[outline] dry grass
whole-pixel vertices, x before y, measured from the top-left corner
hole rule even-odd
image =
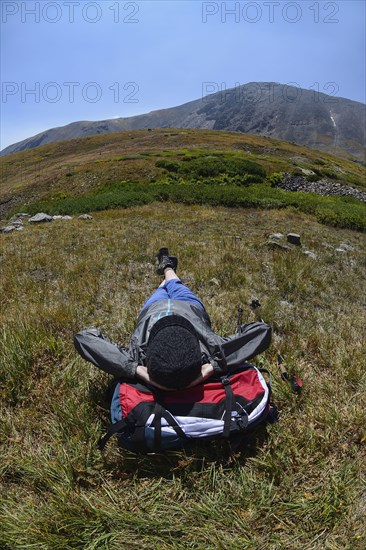
[[[1,468],[2,480],[0,545],[4,550],[34,548],[47,550],[75,548],[86,549],[154,548],[165,550],[179,548],[261,550],[360,550],[365,547],[365,431],[364,414],[366,398],[365,355],[365,235],[323,226],[299,212],[241,210],[162,204],[98,213],[90,223],[75,219],[38,226],[0,236],[1,295]],[[153,254],[162,243],[179,255],[181,276],[205,302],[216,330],[224,335],[235,331],[236,309],[242,304],[249,319],[251,314],[245,306],[254,295],[263,302],[263,316],[275,329],[274,345],[256,362],[274,372],[273,397],[281,412],[281,419],[228,460],[225,446],[201,446],[191,452],[141,457],[118,450],[114,441],[102,457],[96,449],[96,442],[109,418],[104,393],[109,378],[78,358],[72,346],[72,335],[84,326],[98,325],[115,340],[126,344],[142,303],[158,282],[153,271]],[[316,261],[306,257],[297,248],[289,252],[272,251],[265,246],[269,233],[299,231],[305,247],[317,253]],[[304,394],[299,401],[278,378],[274,361],[277,349],[286,357],[290,371],[299,373],[304,381]],[[344,241],[355,249],[342,254],[335,250]],[[209,281],[219,279],[220,287]]]

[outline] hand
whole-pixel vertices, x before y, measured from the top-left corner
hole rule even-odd
[[[167,391],[177,391],[173,388],[168,388],[161,385],[150,379],[147,368],[141,365],[138,365],[136,371],[136,376],[141,379],[146,383],[154,386],[162,390]],[[201,370],[201,374],[187,387],[190,388],[196,385],[201,383],[212,375],[214,371],[213,366],[209,363],[207,363],[202,366]]]
[[[208,378],[214,373],[214,369],[212,365],[209,363],[207,363],[202,366],[201,370],[201,374],[188,386],[186,387],[190,388],[196,385],[201,383]]]

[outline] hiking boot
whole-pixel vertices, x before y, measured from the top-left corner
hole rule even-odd
[[[162,246],[159,250],[156,256],[157,260],[157,264],[156,271],[158,275],[164,275],[164,270],[167,268],[171,268],[176,271],[178,264],[178,258],[175,256],[169,256],[168,248]]]

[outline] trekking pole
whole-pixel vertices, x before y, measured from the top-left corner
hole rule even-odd
[[[301,393],[302,387],[302,383],[303,385],[301,378],[298,376],[290,376],[286,369],[284,365],[284,360],[282,356],[278,353],[277,358],[277,364],[280,371],[282,380],[283,380],[289,383],[291,387],[293,392],[299,395]]]
[[[243,310],[240,306],[237,311],[238,311],[237,324],[237,333],[240,333],[241,331],[242,320]]]

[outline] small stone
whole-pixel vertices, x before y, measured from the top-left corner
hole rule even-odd
[[[15,220],[17,221],[12,221],[8,224],[13,226],[15,227],[19,227],[24,225],[23,224],[22,220]]]
[[[287,241],[292,244],[299,246],[301,246],[300,234],[290,233],[288,234],[287,235]]]
[[[281,233],[273,233],[275,234],[271,234],[269,238],[272,239],[274,239],[279,240],[284,238],[284,235]]]
[[[336,248],[335,250],[340,253],[346,253],[346,250],[342,248]]]
[[[29,219],[29,222],[34,223],[46,222],[50,222],[54,220],[53,219],[52,216],[50,216],[44,213],[37,213],[37,214]]]
[[[354,247],[353,246],[346,243],[344,243],[342,242],[339,246],[339,248],[344,250],[345,251],[353,251],[354,249]]]
[[[62,216],[60,215],[54,215],[53,218],[53,220],[61,220],[62,218]]]
[[[19,226],[15,228],[17,230],[15,231],[20,231],[24,230],[24,226]]]
[[[16,213],[14,216],[14,217],[19,218],[30,218],[31,216],[30,214],[24,213]]]
[[[83,214],[79,216],[78,219],[87,220],[91,220],[94,218],[90,215],[86,214]]]
[[[16,228],[16,227],[12,225],[7,225],[9,226],[6,226],[0,229],[1,232],[4,233],[9,233],[17,229]]]
[[[72,217],[68,215],[65,215],[60,218],[63,220],[69,220],[73,219]]]
[[[315,259],[316,259],[316,255],[315,253],[311,251],[306,250],[302,252],[305,253],[303,254],[310,258]]]
[[[289,251],[290,249],[290,247],[286,245],[278,243],[279,242],[273,241],[267,241],[266,246],[272,250],[276,250]]]
[[[218,279],[217,278],[213,278],[208,282],[213,285],[220,286],[220,283]]]

